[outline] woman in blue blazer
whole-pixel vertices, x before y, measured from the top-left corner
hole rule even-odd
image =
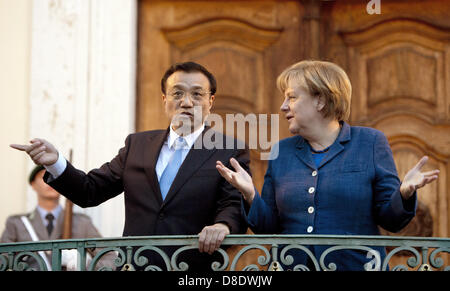
[[[221,162],[217,162],[217,168],[223,177],[243,193],[243,209],[250,227],[255,233],[365,235],[379,235],[378,225],[391,232],[397,232],[407,225],[415,214],[417,198],[416,190],[438,178],[438,170],[421,173],[421,169],[428,157],[423,157],[416,166],[409,171],[401,184],[398,177],[391,150],[387,140],[383,133],[371,128],[351,126],[344,121],[350,116],[351,84],[345,72],[338,66],[330,62],[314,61],[302,61],[286,69],[277,79],[277,86],[284,95],[284,100],[280,109],[288,120],[290,132],[295,135],[280,141],[275,148],[273,159],[269,161],[261,196],[257,195],[250,176],[235,160],[230,160],[235,171],[225,167]],[[363,270],[364,265],[373,258],[366,251],[346,250],[332,252],[326,256],[325,265],[335,263],[338,270]],[[313,267],[305,251],[293,250],[289,253],[293,256],[294,262],[285,268],[292,268],[299,265]],[[317,259],[329,247],[325,246],[308,246]],[[380,254],[382,260],[386,254],[384,248],[375,248]]]

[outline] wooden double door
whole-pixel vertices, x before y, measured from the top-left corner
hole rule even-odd
[[[164,113],[160,87],[160,80],[165,70],[175,62],[191,60],[202,64],[217,77],[218,89],[212,112],[222,115],[240,113],[266,114],[279,113],[282,97],[275,84],[276,77],[289,65],[304,59],[319,59],[332,61],[343,67],[349,75],[353,88],[350,124],[374,127],[384,132],[389,139],[397,166],[401,178],[424,154],[431,157],[425,169],[440,169],[440,180],[419,191],[419,214],[402,233],[406,235],[437,236],[448,237],[450,233],[449,211],[450,207],[450,102],[450,2],[443,0],[418,1],[380,0],[381,14],[368,14],[366,5],[370,1],[314,1],[224,1],[162,1],[140,0],[139,13],[137,127],[138,131],[167,127],[168,123]],[[267,162],[260,160],[257,149],[252,151],[251,167],[257,189],[261,189]],[[279,116],[279,139],[289,137],[286,120]]]

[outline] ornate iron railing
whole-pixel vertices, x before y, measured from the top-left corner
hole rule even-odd
[[[367,270],[439,270],[449,271],[450,238],[397,237],[387,236],[350,236],[328,235],[230,235],[223,241],[222,246],[236,246],[232,257],[222,247],[217,251],[224,261],[211,263],[211,270],[215,271],[234,270],[242,271],[257,270],[281,270],[283,265],[288,265],[293,270],[321,270],[332,271],[336,270],[336,265],[332,262],[325,265],[325,259],[330,253],[340,250],[360,250],[373,257],[372,264],[363,267]],[[78,256],[78,270],[134,270],[136,265],[145,270],[158,270],[181,271],[189,270],[189,265],[185,262],[178,262],[179,255],[185,251],[198,248],[198,236],[150,236],[146,237],[137,237],[59,240],[49,241],[9,243],[0,244],[0,271],[17,270],[48,270],[47,266],[42,254],[51,252],[50,261],[53,270],[61,270],[61,264],[62,250],[71,249],[76,249]],[[296,249],[304,252],[310,259],[309,267],[305,265],[293,265],[293,257],[287,254],[290,249]],[[153,265],[141,254],[145,251],[151,251],[161,257],[164,262],[165,267]],[[98,262],[107,254],[116,254],[111,266],[98,268]],[[318,245],[328,247],[317,259],[307,246]],[[400,253],[407,254],[406,264],[392,265],[392,258]],[[389,247],[390,251],[382,261],[380,254],[372,247]],[[177,249],[171,254],[166,254],[163,246],[171,246]],[[88,252],[97,249],[91,260],[87,262]],[[248,260],[248,253],[256,250],[256,255],[251,256],[250,264]],[[245,266],[238,262],[246,255]],[[30,260],[34,262],[35,267],[31,266]]]

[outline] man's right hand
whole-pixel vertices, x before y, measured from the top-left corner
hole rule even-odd
[[[31,158],[35,164],[40,165],[49,166],[54,164],[58,159],[58,152],[54,146],[46,140],[42,139],[37,139],[37,138],[30,141],[31,144],[29,145],[11,144],[10,147],[21,151],[25,151]]]

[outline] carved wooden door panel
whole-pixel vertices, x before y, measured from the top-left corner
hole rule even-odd
[[[407,227],[397,234],[391,234],[384,230],[382,234],[414,236],[433,236],[448,237],[450,233],[450,196],[449,192],[450,182],[450,15],[450,1],[381,1],[382,14],[374,16],[363,13],[366,3],[348,2],[327,2],[321,6],[322,24],[322,56],[341,64],[348,73],[353,86],[351,121],[352,125],[362,125],[376,128],[385,133],[390,143],[400,178],[425,155],[429,156],[429,160],[424,170],[440,169],[439,180],[419,190],[417,215]]]

